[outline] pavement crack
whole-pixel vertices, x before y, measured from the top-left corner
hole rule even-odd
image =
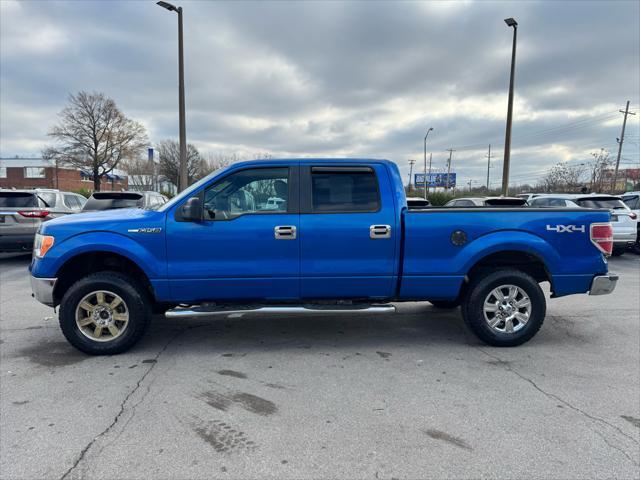
[[[81,451],[77,458],[72,465],[59,479],[64,480],[70,476],[82,462],[91,448],[95,445],[98,440],[108,434],[116,425],[125,412],[128,401],[139,389],[144,381],[153,370],[157,364],[158,359],[177,338],[187,331],[198,327],[191,327],[179,331],[169,339],[154,357],[155,362],[149,363],[149,367],[139,379],[134,387],[124,398],[120,404],[118,412],[111,423],[88,443]],[[140,402],[134,405],[135,408]]]
[[[528,383],[545,396],[556,401],[561,403],[570,409],[589,419],[595,423],[599,423],[611,428],[634,443],[639,444],[638,440],[625,432],[619,427],[609,422],[602,418],[592,415],[555,394],[548,392],[543,389],[532,380],[511,367],[510,363],[497,356],[485,351],[483,348],[475,346],[479,351],[495,360],[507,370]],[[635,460],[624,451],[618,447],[611,444],[603,434],[599,430],[592,430],[603,439],[607,445],[619,451],[635,465],[640,465]]]

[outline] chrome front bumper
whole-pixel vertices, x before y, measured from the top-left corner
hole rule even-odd
[[[614,274],[607,274],[594,277],[590,288],[589,295],[604,295],[612,293],[614,290],[619,277]]]
[[[54,306],[53,291],[58,278],[38,278],[31,275],[30,280],[32,291],[32,295],[35,299],[44,304],[50,306]]]

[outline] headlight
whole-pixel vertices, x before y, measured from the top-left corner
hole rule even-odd
[[[34,248],[33,253],[36,258],[40,258],[44,257],[46,253],[50,250],[54,243],[54,237],[49,235],[42,235],[37,233],[35,237],[34,244]]]

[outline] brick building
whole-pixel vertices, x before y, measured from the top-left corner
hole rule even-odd
[[[50,188],[68,191],[76,191],[82,189],[93,191],[93,179],[91,173],[68,166],[56,166],[54,162],[40,158],[0,158],[0,188],[14,188],[18,189],[41,188]],[[105,191],[114,190],[118,191],[128,189],[127,177],[119,172],[102,177],[101,190]]]

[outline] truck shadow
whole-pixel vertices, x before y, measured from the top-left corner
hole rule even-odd
[[[466,345],[478,343],[464,325],[459,310],[446,311],[438,310],[426,303],[401,306],[396,314],[367,317],[342,315],[308,316],[273,316],[198,320],[168,320],[160,316],[154,318],[151,334],[146,336],[142,343],[141,348],[168,341],[175,336],[172,349],[207,352],[216,351],[221,353],[244,354],[256,351],[273,351],[327,348],[377,348],[383,350],[392,346],[426,345]]]

